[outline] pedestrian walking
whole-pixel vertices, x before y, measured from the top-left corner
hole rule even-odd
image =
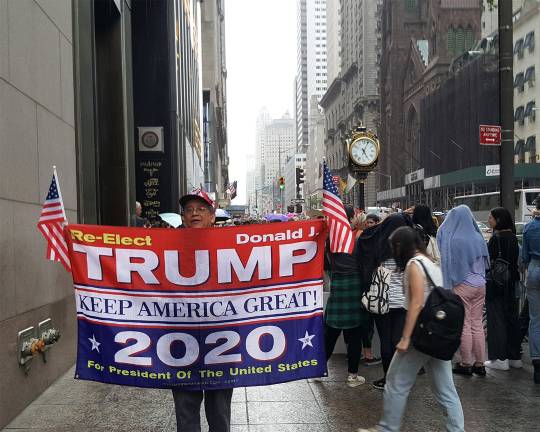
[[[527,274],[526,285],[530,319],[529,326],[529,333],[528,337],[529,341],[530,357],[533,363],[534,369],[534,382],[540,385],[540,196],[536,203],[536,209],[533,219],[526,225],[524,229],[522,249],[522,262],[527,268]]]
[[[331,356],[339,335],[343,332],[347,350],[348,372],[347,385],[353,388],[365,383],[365,378],[358,375],[359,364],[361,356],[363,334],[368,331],[368,318],[369,314],[361,305],[361,287],[360,274],[354,254],[342,253],[328,253],[330,278],[330,295],[325,309],[324,322],[325,346],[327,362]],[[354,209],[350,206],[345,206],[345,212],[350,223],[354,216]]]
[[[392,233],[401,226],[412,226],[412,220],[404,213],[390,215],[379,224],[367,230],[359,237],[356,247],[364,290],[368,290],[371,283],[373,274],[381,265],[391,273],[388,282],[388,292],[389,312],[384,314],[372,314],[375,322],[380,341],[382,363],[385,376],[373,382],[373,387],[382,390],[385,384],[385,378],[397,344],[402,334],[406,312],[404,308],[403,277],[403,271],[398,268],[392,254],[389,239]]]
[[[518,268],[519,248],[515,226],[510,213],[507,209],[500,207],[491,210],[488,219],[488,223],[493,230],[493,235],[488,244],[490,259],[492,263],[501,258],[507,267],[508,278],[502,284],[490,277],[486,287],[487,334],[488,348],[488,359],[485,363],[485,367],[502,370],[507,370],[511,367],[518,368],[522,367],[520,347],[521,343],[521,335],[519,323],[519,297],[516,293],[516,286],[519,282],[520,277]],[[493,272],[497,267],[494,263],[492,267]]]
[[[426,245],[426,250],[428,254],[436,263],[440,264],[440,255],[438,246],[436,241],[437,227],[434,222],[434,219],[430,207],[423,205],[418,205],[413,208],[412,219],[416,229],[418,229]]]
[[[437,241],[441,257],[441,264],[443,279],[443,286],[448,289],[453,289],[454,293],[460,297],[465,307],[465,316],[460,350],[461,356],[461,362],[455,365],[453,370],[456,374],[485,376],[486,372],[484,367],[485,355],[485,336],[482,318],[486,287],[485,273],[489,256],[486,244],[470,209],[463,204],[450,211],[437,232]]]
[[[356,432],[396,432],[400,430],[401,424],[409,394],[416,381],[419,370],[423,367],[428,375],[431,389],[436,399],[444,410],[446,419],[446,431],[451,432],[464,432],[464,420],[462,406],[453,381],[451,362],[435,358],[416,350],[410,343],[417,319],[428,297],[435,285],[442,286],[442,275],[439,267],[427,256],[425,244],[416,230],[410,227],[400,227],[392,234],[391,239],[393,255],[398,267],[404,270],[404,279],[406,319],[403,330],[387,374],[383,398],[383,414],[376,428],[360,429]]]
[[[172,388],[178,432],[201,432],[200,415],[201,404],[204,399],[206,417],[210,432],[230,432],[231,403],[233,388],[214,390],[190,391]],[[215,221],[215,205],[204,191],[199,190],[183,196],[180,200],[184,228],[211,228]]]

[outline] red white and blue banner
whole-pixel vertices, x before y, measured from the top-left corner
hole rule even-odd
[[[194,390],[263,385],[321,376],[326,373],[323,333],[323,298],[322,277],[325,228],[323,220],[204,229],[144,229],[70,224],[66,230],[75,291],[78,322],[78,348],[76,378],[132,386]]]

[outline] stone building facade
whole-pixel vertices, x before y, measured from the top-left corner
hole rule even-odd
[[[473,47],[481,36],[481,25],[482,3],[476,0],[462,0],[458,1],[442,0],[435,1],[417,0],[389,1],[384,0],[382,10],[382,27],[381,90],[381,123],[380,136],[382,149],[381,154],[380,169],[391,176],[393,186],[404,186],[406,175],[419,171],[423,166],[420,145],[420,99],[437,88],[446,80],[452,60]],[[379,189],[390,189],[389,181],[385,178],[379,178]]]

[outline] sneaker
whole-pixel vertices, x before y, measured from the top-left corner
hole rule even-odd
[[[384,390],[385,382],[385,378],[384,378],[377,380],[373,382],[372,383],[372,387],[379,390]]]
[[[484,366],[491,369],[506,370],[504,371],[509,370],[510,366],[508,360],[500,360],[496,359],[498,360],[489,360],[484,363]]]
[[[484,366],[473,366],[472,368],[472,372],[474,375],[481,376],[486,376],[486,371]]]
[[[363,384],[365,383],[365,378],[361,376],[355,375],[349,375],[347,379],[347,384],[348,386],[353,388]]]
[[[522,368],[522,361],[520,360],[508,360],[508,363],[511,368],[515,368],[518,369]]]
[[[360,428],[355,432],[378,432],[378,428],[376,427],[373,427],[369,428]]]
[[[460,363],[456,363],[453,369],[453,373],[456,374],[468,376],[472,376],[473,372],[473,370],[471,366],[464,366]]]
[[[367,366],[371,366],[380,364],[382,362],[381,358],[374,357],[372,358],[368,358],[364,359],[364,364]]]

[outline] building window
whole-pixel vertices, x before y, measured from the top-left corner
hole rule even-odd
[[[514,121],[517,122],[522,125],[524,124],[525,115],[525,111],[523,106],[518,106],[516,109],[514,116]]]
[[[515,76],[514,84],[514,88],[517,88],[519,92],[523,92],[524,88],[524,75],[522,71]]]
[[[532,31],[528,33],[527,34],[524,42],[523,49],[528,48],[530,53],[531,52],[534,51],[534,47],[535,43],[534,36],[535,35],[534,31]]]
[[[525,141],[521,139],[516,142],[514,153],[515,161],[515,163],[523,163],[525,158]]]
[[[534,86],[535,82],[535,66],[531,66],[526,70],[524,78],[524,82],[528,82],[529,86],[530,87]]]
[[[415,10],[417,6],[417,0],[405,0],[405,11],[407,12],[411,12]]]
[[[456,40],[455,41],[456,35],[454,30],[451,26],[448,30],[447,35],[447,49],[449,53],[453,53],[455,52],[455,48]]]
[[[529,101],[526,106],[524,115],[525,117],[529,117],[529,121],[535,121],[535,111],[536,113],[535,106],[535,101]]]
[[[514,46],[514,50],[513,53],[519,57],[517,58],[522,58],[523,56],[523,38],[521,38],[517,40]]]
[[[535,135],[528,137],[526,143],[524,147],[525,155],[525,162],[531,163],[535,163],[536,157],[536,139]]]

